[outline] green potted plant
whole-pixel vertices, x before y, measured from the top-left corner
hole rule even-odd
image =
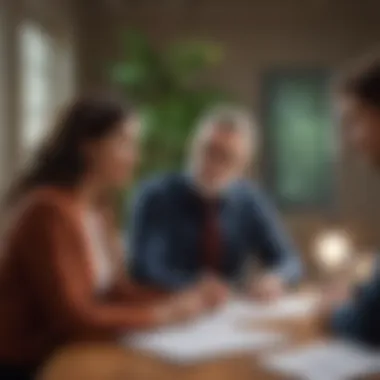
[[[138,179],[144,178],[156,172],[177,170],[181,168],[186,151],[185,147],[187,139],[200,115],[215,104],[229,100],[229,96],[221,89],[204,84],[199,79],[221,62],[223,57],[222,50],[218,45],[201,41],[182,41],[170,44],[166,49],[156,49],[145,35],[137,32],[128,32],[124,41],[125,58],[112,66],[110,75],[113,82],[117,84],[127,95],[134,102],[138,105],[142,121],[143,133],[143,157]]]

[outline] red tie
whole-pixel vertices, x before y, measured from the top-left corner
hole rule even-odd
[[[220,268],[220,245],[221,241],[219,225],[217,204],[211,203],[206,203],[205,206],[204,222],[203,239],[203,264],[206,269],[212,272],[217,272]]]

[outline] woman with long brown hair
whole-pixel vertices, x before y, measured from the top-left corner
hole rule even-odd
[[[10,215],[0,254],[0,379],[30,379],[38,366],[59,346],[75,341],[112,339],[130,330],[153,327],[193,316],[203,309],[203,301],[197,294],[191,293],[159,298],[149,289],[138,289],[127,282],[123,275],[121,253],[116,237],[110,202],[113,191],[122,189],[131,177],[137,159],[138,119],[133,111],[122,103],[106,98],[95,97],[79,100],[67,109],[60,120],[54,134],[43,147],[34,163],[19,180],[9,194],[7,210]]]

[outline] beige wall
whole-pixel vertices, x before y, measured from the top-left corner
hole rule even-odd
[[[213,73],[213,80],[239,96],[254,110],[258,108],[260,96],[260,80],[262,71],[269,67],[283,65],[321,66],[336,69],[347,60],[375,48],[380,41],[379,4],[376,0],[337,0],[333,1],[323,0],[234,0],[198,0],[176,1],[172,0],[97,1],[91,3],[84,1],[77,5],[77,13],[80,26],[79,47],[79,83],[83,89],[107,84],[105,67],[121,54],[120,33],[124,28],[133,27],[144,31],[160,46],[174,39],[190,36],[219,42],[225,47],[226,61]],[[359,239],[373,244],[380,235],[380,207],[379,188],[376,177],[366,168],[346,157],[340,157],[341,162],[337,169],[337,203],[345,224],[354,230]],[[286,215],[290,226],[302,248],[308,249],[311,234],[323,226],[326,219],[325,213],[321,210],[316,212]]]

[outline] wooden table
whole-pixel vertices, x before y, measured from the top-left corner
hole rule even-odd
[[[85,345],[68,347],[53,357],[44,370],[39,380],[253,380],[293,380],[265,369],[260,363],[259,356],[266,351],[253,354],[240,354],[193,366],[180,366],[167,363],[150,356],[114,345]],[[256,329],[262,326],[285,332],[292,337],[289,342],[276,348],[272,348],[271,352],[284,350],[327,338],[318,328],[314,318],[301,319],[285,322],[263,323],[252,325]],[[380,380],[380,374],[365,380]]]

